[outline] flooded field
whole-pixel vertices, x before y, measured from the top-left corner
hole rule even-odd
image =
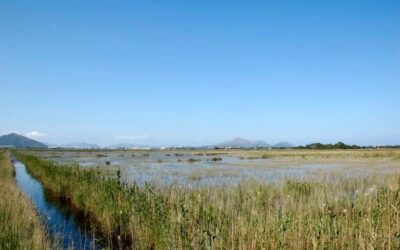
[[[70,201],[70,207],[85,211],[82,221],[93,222],[110,249],[250,249],[276,249],[278,245],[280,249],[389,249],[400,244],[400,213],[400,152],[396,150],[208,150],[91,150],[19,150],[14,153],[19,161],[25,164],[28,173],[60,199]],[[74,232],[85,232],[84,228],[77,223]],[[72,222],[67,215],[63,220]],[[19,175],[22,168],[16,166]]]
[[[399,151],[327,151],[307,152],[288,150],[265,151],[259,150],[115,150],[111,151],[101,150],[46,150],[44,151],[30,151],[31,154],[65,165],[78,165],[85,168],[91,168],[95,167],[108,168],[121,171],[121,178],[128,183],[134,182],[140,185],[147,183],[159,185],[206,186],[236,185],[243,182],[255,181],[265,183],[275,183],[289,179],[306,180],[325,179],[331,181],[338,177],[345,176],[355,178],[382,173],[400,173]]]

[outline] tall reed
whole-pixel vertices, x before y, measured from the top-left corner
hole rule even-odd
[[[15,173],[12,164],[9,151],[0,151],[0,249],[50,249],[50,244],[44,228],[41,223],[39,216],[33,206],[16,185],[14,178]]]

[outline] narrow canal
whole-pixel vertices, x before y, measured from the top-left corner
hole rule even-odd
[[[94,234],[90,229],[89,225],[85,225],[84,218],[81,218],[71,209],[57,201],[51,200],[46,196],[45,191],[41,183],[34,178],[28,173],[24,164],[13,157],[13,161],[16,174],[16,180],[17,184],[20,188],[32,202],[38,211],[52,239],[65,249],[104,249],[104,242],[99,236]]]

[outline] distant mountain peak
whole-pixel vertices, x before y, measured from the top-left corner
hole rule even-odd
[[[240,137],[235,137],[235,138],[229,141],[226,141],[222,143],[215,145],[216,147],[237,148],[261,148],[270,147],[271,145],[262,140],[251,140]]]
[[[60,145],[59,147],[64,148],[81,149],[94,149],[101,148],[98,145],[94,144],[92,144],[84,142],[76,142],[72,143],[69,143]]]
[[[149,148],[149,146],[136,144],[124,143],[120,143],[116,144],[110,145],[106,148],[117,149],[128,149],[145,148]]]
[[[273,145],[274,148],[293,148],[294,146],[294,145],[288,142],[284,141],[285,142],[280,142],[278,143]]]
[[[26,148],[47,148],[47,146],[46,145],[42,143],[24,136],[20,135],[16,133],[11,133],[6,135],[0,136],[0,147],[7,147]]]

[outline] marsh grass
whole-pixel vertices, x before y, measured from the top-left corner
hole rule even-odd
[[[295,149],[273,150],[243,150],[237,149],[239,150],[233,150],[227,151],[227,154],[250,159],[264,159],[280,157],[297,158],[312,158],[310,157],[319,158],[382,158],[400,159],[400,150],[396,149],[368,149],[346,150],[303,150]]]
[[[192,163],[197,162],[202,160],[194,158],[189,158],[187,161],[188,163]]]
[[[214,157],[210,159],[206,159],[209,161],[215,161],[213,162],[221,161],[224,159],[220,157]]]
[[[139,186],[135,184],[127,185],[121,182],[119,178],[104,177],[99,170],[62,166],[30,155],[18,153],[19,159],[25,163],[29,172],[43,183],[45,187],[62,197],[69,199],[72,203],[94,218],[100,229],[112,244],[138,249],[312,249],[396,249],[400,244],[400,177],[396,175],[374,175],[363,178],[338,177],[333,181],[309,181],[289,180],[273,185],[257,182],[248,182],[218,187],[205,187],[177,186],[160,187],[149,185]]]
[[[40,218],[33,206],[18,188],[14,180],[15,173],[12,164],[10,154],[8,151],[0,151],[0,249],[50,249],[51,244],[49,242],[44,228],[41,224]]]

